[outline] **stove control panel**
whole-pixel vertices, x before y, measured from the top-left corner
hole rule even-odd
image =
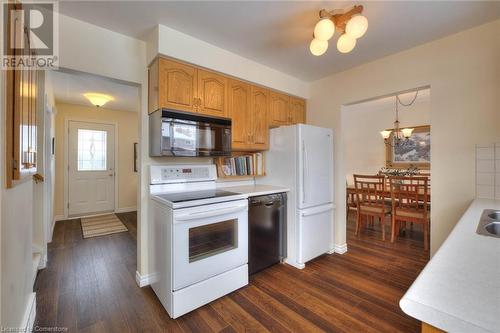
[[[151,184],[163,184],[185,182],[208,181],[212,181],[216,179],[216,169],[215,165],[170,165],[164,166],[151,166]]]

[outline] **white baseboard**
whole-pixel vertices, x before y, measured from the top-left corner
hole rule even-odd
[[[347,252],[347,244],[345,243],[341,245],[335,245],[334,248],[334,253],[343,254]]]
[[[305,268],[305,264],[301,264],[291,260],[286,260],[285,258],[285,263],[294,267],[298,269],[303,269]]]
[[[125,213],[130,212],[137,211],[137,207],[133,206],[134,207],[125,207],[117,208],[115,211],[115,213]]]
[[[36,293],[31,293],[29,296],[28,300],[22,321],[20,326],[21,332],[32,332],[33,330],[36,314]]]
[[[143,287],[150,285],[153,282],[155,278],[155,274],[152,274],[142,275],[138,272],[140,271],[136,271],[136,282],[138,286],[142,288]]]
[[[63,215],[56,215],[55,217],[54,215],[53,227],[55,224],[55,222],[63,220],[65,220],[68,218]]]
[[[38,270],[45,269],[47,267],[48,257],[47,253],[43,253],[43,254],[38,267]]]

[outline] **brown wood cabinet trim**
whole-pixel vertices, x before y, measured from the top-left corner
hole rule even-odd
[[[424,322],[422,322],[421,331],[421,333],[444,333],[446,332],[433,326]]]

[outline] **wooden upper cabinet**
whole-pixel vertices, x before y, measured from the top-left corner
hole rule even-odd
[[[163,58],[159,58],[158,85],[158,107],[168,108],[185,111],[196,112],[197,106],[197,99],[196,101],[198,83],[197,76],[197,69],[192,66],[186,65]],[[150,73],[150,80],[152,79],[152,75]]]
[[[253,149],[260,150],[264,150],[268,149],[269,143],[269,128],[268,124],[269,102],[270,97],[268,89],[255,86],[251,86],[251,112],[252,120],[251,124],[252,128],[251,144]]]
[[[222,74],[166,58],[157,57],[149,67],[148,108],[150,113],[160,108],[167,108],[181,111],[194,112],[210,116],[232,118],[232,141],[233,149],[243,151],[258,151],[269,149],[269,127],[275,127],[299,123],[305,123],[306,107],[305,100],[282,93],[271,91],[266,88],[250,84],[240,80],[229,78]]]
[[[230,80],[228,97],[229,105],[229,115],[232,120],[232,149],[240,149],[244,150],[247,149],[250,142],[250,136],[251,112],[250,108],[251,98],[251,94],[250,85],[244,82],[234,80]]]
[[[294,124],[305,123],[306,121],[306,104],[305,100],[298,98],[294,97],[290,97],[289,109],[290,123],[290,124]]]
[[[289,101],[290,97],[284,94],[271,91],[270,94],[269,113],[268,117],[269,121],[269,126],[273,127],[277,127],[283,125],[287,125],[289,122]]]
[[[228,79],[221,75],[212,72],[199,69],[198,72],[198,90],[197,111],[203,114],[222,117],[228,117],[228,103],[227,99]]]

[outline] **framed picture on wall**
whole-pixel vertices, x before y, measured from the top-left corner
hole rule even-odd
[[[393,133],[392,132],[389,139],[392,145],[386,145],[386,167],[391,168],[408,168],[413,166],[422,169],[430,169],[430,156],[431,140],[430,125],[426,125],[422,126],[415,126],[410,138],[401,140],[399,144],[395,144]]]

